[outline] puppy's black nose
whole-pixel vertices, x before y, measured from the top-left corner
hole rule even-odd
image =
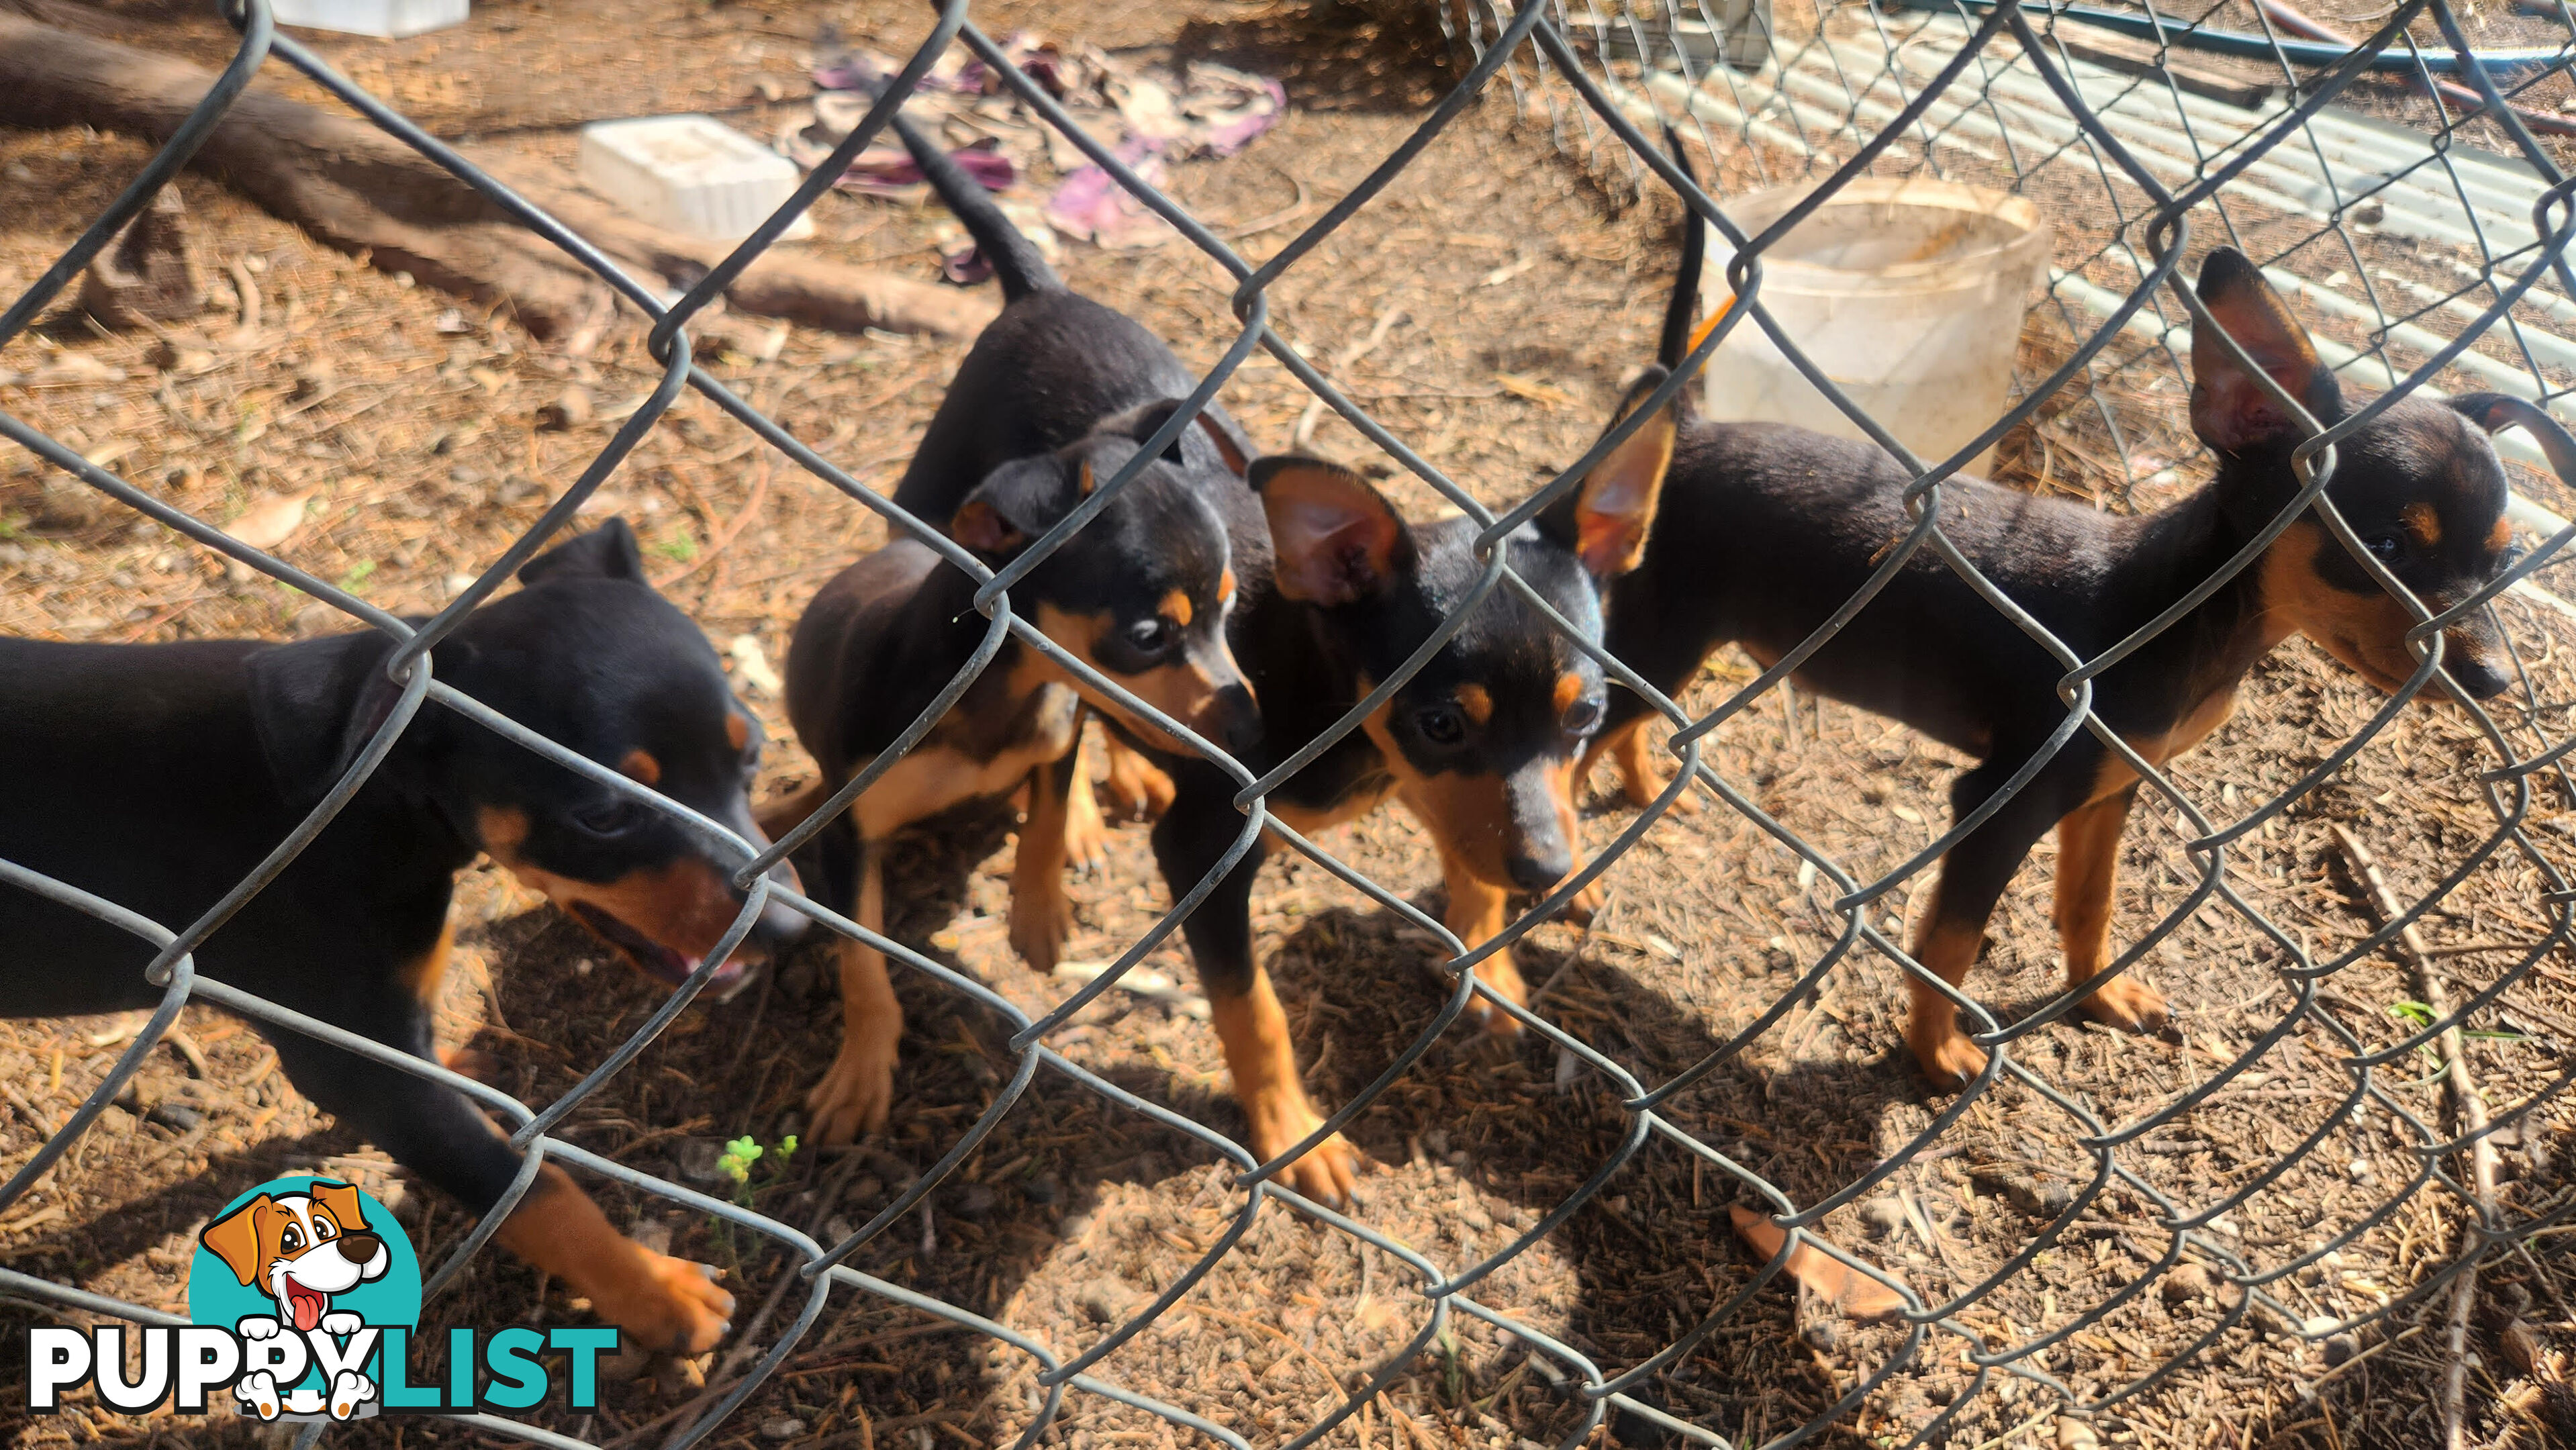
[[[349,1232],[342,1235],[339,1242],[342,1256],[352,1262],[363,1265],[373,1259],[384,1248],[381,1239],[374,1234],[362,1232]]]
[[[1571,856],[1560,850],[1543,856],[1514,854],[1506,861],[1506,869],[1515,887],[1532,894],[1541,894],[1556,886],[1572,869]]]
[[[2450,651],[2444,666],[2461,688],[2474,698],[2481,700],[2491,699],[2504,692],[2511,684],[2510,677],[2481,659],[2468,656],[2465,651]]]
[[[1225,701],[1224,728],[1222,742],[1230,753],[1241,755],[1258,747],[1264,738],[1265,728],[1259,709],[1248,691],[1239,690],[1230,691]]]

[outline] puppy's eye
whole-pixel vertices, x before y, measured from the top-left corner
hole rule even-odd
[[[304,1239],[300,1229],[290,1224],[281,1230],[280,1245],[283,1252],[292,1253],[303,1247]]]
[[[2393,534],[2381,534],[2364,540],[2365,547],[2377,558],[2384,563],[2393,563],[2402,556],[2404,544],[2400,536]]]
[[[1600,701],[1592,698],[1582,698],[1574,702],[1566,711],[1562,719],[1562,727],[1567,733],[1579,736],[1589,734],[1599,726],[1605,709]]]
[[[314,1234],[317,1242],[327,1240],[337,1236],[337,1227],[327,1220],[317,1219],[314,1226]]]
[[[1140,652],[1155,653],[1165,649],[1177,635],[1177,630],[1160,615],[1137,620],[1126,629],[1126,638],[1129,645]]]
[[[1465,733],[1465,722],[1461,712],[1450,705],[1433,705],[1420,710],[1415,717],[1416,729],[1430,742],[1441,745],[1452,745],[1462,740]]]
[[[583,806],[572,813],[572,820],[583,830],[592,834],[604,836],[619,834],[640,824],[649,812],[642,804],[621,796]]]

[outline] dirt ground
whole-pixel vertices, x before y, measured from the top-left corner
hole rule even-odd
[[[2249,1071],[2117,1155],[2124,1178],[1953,1321],[1992,1348],[2030,1342],[2152,1274],[2159,1281],[2029,1363],[2089,1400],[2202,1349],[2096,1423],[2104,1442],[2148,1446],[2417,1446],[2432,1440],[2441,1318],[2408,1308],[2341,1347],[2289,1338],[2198,1262],[2171,1267],[2159,1193],[2259,1271],[2358,1228],[2337,1254],[2268,1286],[2303,1321],[2353,1317],[2400,1298],[2455,1252],[2465,1215],[2386,1106],[2347,1112],[2350,1052],[2402,1041],[2422,986],[2395,955],[2363,957],[2301,995],[2250,909],[2322,963],[2381,924],[2328,828],[2357,831],[2410,902],[2482,853],[2495,828],[2479,777],[2494,756],[2465,716],[2416,708],[2226,857],[2238,906],[2202,901],[2179,812],[2143,805],[2127,839],[2116,939],[2185,914],[2142,965],[2177,1010],[2161,1041],[2059,1022],[2021,1040],[2014,1059],[2109,1124],[2133,1123],[2258,1051]],[[659,374],[630,334],[575,363],[500,322],[324,249],[194,176],[180,183],[222,277],[254,292],[165,337],[104,335],[64,309],[1,355],[0,405],[167,499],[216,520],[311,489],[286,558],[390,608],[429,610],[529,524]],[[1651,343],[1673,263],[1673,213],[1623,207],[1497,103],[1476,109],[1271,293],[1276,325],[1310,356],[1334,357],[1396,318],[1342,380],[1379,419],[1489,503],[1519,499],[1584,446]],[[1542,1013],[1652,1086],[1702,1061],[1788,996],[1789,1010],[1664,1106],[1669,1122],[1808,1205],[1913,1144],[1937,1111],[1901,1046],[1897,968],[1863,948],[1802,989],[1840,929],[1829,886],[1745,815],[1708,800],[1621,859],[1593,926],[1541,925],[1519,953]],[[852,1266],[1075,1354],[1207,1253],[1243,1200],[1195,1142],[1047,1073],[919,1216],[863,1247]],[[319,39],[317,48],[442,135],[569,165],[578,123],[606,116],[704,109],[760,134],[792,115],[818,24],[900,53],[926,29],[914,5],[500,0],[460,30],[399,43]],[[427,1263],[471,1225],[310,1108],[240,1022],[194,1007],[131,1099],[0,1221],[0,1265],[152,1306],[177,1307],[196,1227],[243,1186],[313,1168],[393,1197]],[[978,23],[1209,57],[1285,78],[1289,119],[1237,159],[1176,166],[1171,189],[1257,262],[1365,177],[1439,94],[1438,33],[1298,0],[1147,5],[979,6]],[[1270,1446],[1290,1440],[1411,1342],[1430,1312],[1401,1258],[1271,1212],[1172,1311],[1093,1371]],[[1510,1053],[1444,1040],[1350,1127],[1370,1158],[1359,1217],[1450,1270],[1526,1233],[1617,1151],[1633,1120],[1608,1083],[1532,1040]],[[746,637],[774,662],[806,597],[882,526],[697,403],[665,419],[598,501],[636,522],[664,586],[724,647]],[[1730,1302],[1758,1269],[1728,1215],[1761,1199],[1719,1169],[1651,1139],[1597,1197],[1475,1287],[1476,1300],[1621,1372]],[[51,638],[134,640],[334,630],[328,612],[44,478],[24,457],[0,465],[0,630]],[[1000,1444],[1029,1424],[1041,1395],[1025,1356],[884,1299],[847,1291],[713,1444]],[[699,1185],[713,1143],[788,1135],[837,1038],[836,990],[808,952],[728,1002],[691,1011],[562,1131],[592,1152]],[[1940,1300],[1993,1278],[2096,1172],[2082,1122],[2027,1084],[2007,1079],[1823,1232]],[[443,1034],[527,1102],[560,1095],[654,1009],[660,993],[488,865],[466,875]],[[1940,833],[1957,757],[1884,720],[1781,691],[1710,738],[1713,766],[1758,808],[1868,881]],[[1266,871],[1254,918],[1319,1100],[1346,1102],[1422,1031],[1440,1003],[1429,940],[1309,862]],[[755,1171],[748,1201],[830,1241],[904,1190],[1011,1079],[1004,1024],[920,981],[900,981],[910,1023],[892,1128],[858,1148]],[[894,479],[964,345],[813,333],[730,316],[708,326],[716,375],[865,481]],[[1816,1416],[1903,1351],[1901,1329],[1842,1320],[1779,1283],[1761,1290],[1637,1393],[1732,1443],[1759,1444]],[[1555,1363],[1472,1316],[1457,1315],[1331,1443],[1426,1449],[1555,1443],[1581,1421]],[[2348,672],[2296,641],[2257,667],[2236,718],[2173,772],[2201,810],[2232,821],[2318,766],[2382,704]],[[2475,1019],[2469,1057],[2497,1115],[2540,1099],[2504,1145],[2506,1213],[2527,1220],[2570,1201],[2569,1106],[2552,1092],[2576,1036],[2576,960],[2543,958]],[[1003,937],[1012,821],[992,810],[939,821],[897,858],[895,931],[1035,1015],[1073,992],[1019,964]],[[2562,1441],[2576,1318],[2547,1237],[2484,1275],[2468,1400],[2481,1444]],[[2576,823],[2576,792],[2539,777],[2524,821],[2536,856],[2489,853],[2420,923],[2455,999],[2469,1000],[2546,932]],[[1947,1445],[2070,1444],[2055,1391],[2004,1375],[1978,1388],[1957,1336],[1937,1332],[1821,1442],[1894,1446],[1948,1410]],[[32,280],[146,156],[130,137],[0,131],[0,294]],[[1112,992],[1048,1043],[1126,1090],[1238,1133],[1213,1033],[1173,1006]],[[1179,243],[1131,252],[1067,249],[1073,285],[1135,314],[1204,366],[1233,338],[1225,273]],[[108,1068],[130,1021],[0,1024],[0,1171],[22,1162]],[[2502,610],[2530,676],[2495,718],[2525,755],[2576,728],[2576,622],[2515,598]],[[2045,842],[2005,903],[1972,989],[2008,1020],[2047,1001],[2057,974]],[[2004,445],[2002,477],[2149,508],[2207,476],[2204,459],[2137,483],[2091,453],[2074,409]],[[1109,961],[1168,905],[1140,830],[1121,829],[1107,871],[1078,881],[1074,961]],[[596,1416],[540,1410],[537,1423],[600,1443],[659,1444],[709,1367],[636,1359]],[[835,194],[817,206],[817,252],[931,277],[936,212]],[[597,1183],[616,1220],[726,1269],[749,1315],[781,1264],[701,1216]],[[581,1322],[587,1307],[495,1252],[429,1311],[440,1325]],[[1418,827],[1389,811],[1321,841],[1372,878],[1431,906],[1438,873]],[[229,1439],[203,1426],[74,1409],[0,1427],[14,1445]],[[1259,443],[1285,448],[1308,398],[1280,366],[1257,357],[1225,397]],[[1181,1445],[1194,1433],[1077,1390],[1051,1443]],[[222,32],[137,5],[117,9],[130,38],[211,61]],[[2450,1119],[2420,1056],[2377,1075],[2392,1100],[2438,1135]],[[491,1438],[421,1421],[343,1431],[347,1443],[454,1443]],[[2143,386],[2116,399],[2126,421],[2174,436],[2176,401]],[[1689,701],[1709,709],[1753,674],[1726,652]],[[1596,849],[1633,819],[1602,793],[1585,820]],[[540,426],[569,386],[597,400],[588,423]],[[1364,463],[1359,437],[1328,417],[1313,446]],[[777,739],[790,739],[776,698],[737,677]],[[765,786],[786,791],[811,767],[782,747]],[[2044,369],[2065,344],[2033,327],[2024,362]],[[1875,908],[1900,932],[1922,877]],[[2,1301],[11,1335],[54,1311]],[[1176,945],[1144,965],[1189,983]]]

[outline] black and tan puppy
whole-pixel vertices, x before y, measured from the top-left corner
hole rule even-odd
[[[996,569],[1010,562],[1130,462],[1197,382],[1165,345],[1124,315],[1069,291],[978,185],[899,116],[894,123],[931,182],[992,261],[1008,302],[963,363],[894,497]],[[1053,642],[1208,740],[1238,750],[1258,739],[1259,713],[1228,645],[1227,620],[1240,590],[1267,581],[1256,506],[1238,476],[1248,451],[1231,421],[1212,406],[1010,592],[1012,604]],[[856,919],[874,931],[884,928],[882,845],[899,828],[970,800],[1029,792],[1014,881],[1011,941],[1035,969],[1052,969],[1071,920],[1062,882],[1070,831],[1080,834],[1092,801],[1073,749],[1086,706],[1143,738],[1169,738],[1015,639],[913,752],[874,784],[818,842],[832,888],[855,876]],[[784,831],[871,763],[968,661],[988,626],[972,605],[976,583],[925,545],[906,538],[855,563],[825,586],[796,626],[786,669],[790,717],[823,777],[812,789],[765,812]],[[901,1021],[881,953],[853,940],[839,944],[845,1022],[841,1052],[809,1098],[818,1142],[841,1143],[886,1121]]]
[[[1900,499],[1910,475],[1880,448],[1787,426],[1685,419],[1646,562],[1613,593],[1610,649],[1668,696],[1681,691],[1715,647],[1734,641],[1768,668],[1861,589],[1909,524]],[[2290,458],[2301,432],[2213,338],[2195,337],[2190,421],[2218,462],[2212,482],[2155,514],[2130,518],[1957,476],[1939,486],[1941,528],[1971,562],[2081,658],[2104,653],[2222,570],[2297,494]],[[2192,748],[2228,718],[2245,671],[2288,636],[2302,632],[2374,685],[2395,691],[2417,668],[2404,640],[2414,620],[2313,517],[2301,517],[2215,594],[2095,680],[2094,711],[2145,760],[2158,765]],[[1926,547],[1792,677],[1804,687],[1901,721],[1982,762],[1952,784],[1954,819],[1979,809],[2065,719],[2056,662]],[[2341,443],[2327,495],[2375,556],[2435,611],[2464,600],[2498,576],[2510,555],[2505,476],[2481,428],[2491,396],[2441,402],[2407,398]],[[2077,732],[2021,791],[1948,853],[1911,949],[1917,961],[1955,987],[1980,954],[1992,908],[2038,837],[2057,828],[2056,913],[2071,987],[2106,969],[2118,847],[2139,780],[2127,763],[2089,732]],[[2304,330],[2243,254],[2222,246],[2203,261],[2197,295],[2258,366],[2327,427],[2349,415],[2341,390]],[[1959,1030],[1954,1003],[1917,978],[1907,1039],[1934,1083],[1957,1086],[1983,1070],[1986,1055]],[[2484,699],[2506,686],[2500,636],[2483,615],[2447,631],[2444,667],[2467,694]],[[1619,763],[1630,800],[1643,805],[1660,791],[1640,734],[1647,708],[1622,691],[1598,745]],[[2162,1027],[2164,1001],[2129,971],[2094,985],[2082,1004],[2095,1019],[2132,1032]],[[1697,280],[1698,228],[1693,225],[1663,342],[1662,361],[1640,390],[1680,362]]]
[[[431,1012],[449,949],[451,878],[480,852],[491,854],[664,984],[683,980],[719,942],[744,905],[713,842],[434,703],[425,703],[374,775],[317,840],[196,952],[197,973],[417,1056],[432,1056]],[[235,639],[130,647],[0,640],[0,729],[13,777],[0,799],[0,856],[179,930],[219,902],[324,796],[392,709],[399,691],[383,670],[395,641],[372,631],[282,645]],[[525,726],[758,842],[746,793],[762,741],[701,632],[646,583],[632,532],[616,521],[529,562],[521,590],[471,613],[434,652],[438,678]],[[549,1164],[498,1234],[503,1245],[564,1281],[647,1347],[698,1353],[722,1335],[733,1303],[707,1268],[654,1253],[619,1235],[564,1171]],[[478,1214],[498,1200],[523,1160],[460,1093],[282,1029],[267,1033],[294,1085],[345,1124]],[[25,1018],[148,1008],[162,995],[143,976],[153,950],[133,936],[26,891],[0,887],[0,1013]],[[723,982],[803,920],[777,907],[764,914],[748,952],[716,969]]]
[[[1150,617],[1089,603],[1095,637],[1152,645],[1140,656],[1094,655],[1105,668],[1141,673],[1188,650],[1209,661],[1228,644],[1252,690],[1219,698],[1259,707],[1258,729],[1192,727],[1259,771],[1319,737],[1460,608],[1480,575],[1468,519],[1409,524],[1361,477],[1315,459],[1267,458],[1245,474],[1242,437],[1213,406],[1129,492],[1154,484],[1155,511],[1102,540],[1093,590],[1124,586],[1121,601],[1159,600]],[[1484,597],[1459,633],[1394,698],[1270,797],[1269,808],[1298,829],[1319,829],[1399,798],[1425,823],[1444,865],[1450,925],[1472,948],[1502,931],[1509,894],[1546,892],[1572,870],[1572,766],[1604,709],[1601,672],[1507,587]],[[955,517],[965,541],[981,479],[1036,449],[1092,446],[1102,415],[1138,418],[1108,430],[1127,451],[1197,382],[1166,348],[1130,320],[1065,290],[978,190],[907,129],[904,140],[1000,271],[1011,304],[977,343],[895,498],[922,518]],[[876,749],[835,743],[829,732],[862,719],[882,742],[947,678],[929,662],[962,657],[981,627],[974,619],[916,655],[892,644],[891,598],[934,576],[923,550],[835,588],[800,628],[789,671],[799,733],[825,762],[825,789],[846,778]],[[1267,841],[1241,860],[1184,925],[1258,1155],[1274,1158],[1322,1124],[1300,1081],[1284,1011],[1252,952],[1249,898]],[[1580,489],[1507,542],[1513,567],[1580,629],[1598,631],[1605,582],[1636,562],[1671,438],[1661,419],[1602,464]],[[1147,753],[1176,791],[1153,834],[1158,861],[1175,898],[1196,889],[1243,830],[1231,776],[1113,707],[1103,720],[1128,746]],[[1030,711],[1025,690],[998,689],[975,714],[988,736],[1023,738],[997,721],[1066,722],[1026,756],[1059,751],[1034,800],[1058,798],[1072,769],[1070,711]],[[1063,811],[1042,817],[1040,804],[1022,831],[1013,914],[1061,896]],[[1336,1136],[1292,1164],[1286,1181],[1318,1198],[1347,1199],[1357,1158]],[[907,671],[918,681],[912,703],[844,708]],[[881,1035],[877,1062],[891,1064],[890,998],[851,1029]],[[1478,969],[1507,997],[1525,995],[1506,955]],[[1205,665],[1168,678],[1196,697]],[[1105,513],[1068,544],[1067,554],[1112,518]],[[1058,514],[1032,517],[1016,531],[1031,536]],[[1487,1025],[1506,1035],[1518,1024],[1495,1012]],[[1222,550],[1202,532],[1211,520],[1224,528]],[[1002,770],[981,788],[1007,789]]]
[[[1267,798],[1268,811],[1303,835],[1358,818],[1390,800],[1404,804],[1431,836],[1448,894],[1444,922],[1470,951],[1505,930],[1509,899],[1553,891],[1575,868],[1574,765],[1604,717],[1603,671],[1509,586],[1468,602],[1484,570],[1473,549],[1479,526],[1464,516],[1409,523],[1357,473],[1313,459],[1272,456],[1252,466],[1276,558],[1274,587],[1245,595],[1234,631],[1235,649],[1263,702],[1264,744],[1245,764],[1262,771],[1321,737],[1417,651],[1451,616],[1465,612],[1464,625],[1382,705]],[[1252,949],[1249,895],[1269,843],[1265,836],[1205,899],[1183,928],[1211,1003],[1256,1155],[1270,1160],[1314,1132],[1324,1122],[1302,1087],[1284,1012]],[[1579,486],[1502,544],[1513,571],[1589,640],[1598,642],[1604,590],[1639,559],[1672,439],[1666,420],[1654,420],[1610,452]],[[1174,755],[1141,741],[1178,787],[1153,836],[1159,864],[1174,897],[1193,889],[1219,862],[1243,827],[1233,779],[1201,759]],[[1348,1199],[1357,1167],[1354,1151],[1337,1134],[1322,1140],[1286,1171],[1288,1185],[1327,1201]],[[1479,962],[1478,977],[1516,1005],[1528,994],[1507,951]],[[1517,1034],[1518,1020],[1477,1000],[1470,1008],[1497,1037]]]

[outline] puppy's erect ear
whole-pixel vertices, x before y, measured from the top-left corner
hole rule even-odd
[[[2267,374],[2322,424],[2331,425],[2344,415],[2339,385],[2320,359],[2311,338],[2250,260],[2233,248],[2220,247],[2204,260],[2196,291],[2224,331],[2243,348],[2263,374]],[[2228,454],[2290,441],[2293,421],[2216,339],[2195,335],[2192,351],[2193,386],[2189,410],[2195,434],[2211,447]]]
[[[1094,431],[1127,437],[1142,445],[1182,407],[1184,399],[1159,399],[1102,421]],[[1247,473],[1250,458],[1244,440],[1232,432],[1230,423],[1220,419],[1213,401],[1193,418],[1202,435],[1213,445],[1226,468],[1239,477]],[[1186,433],[1176,434],[1162,455],[1168,463],[1179,464],[1186,462],[1182,446]]]
[[[1008,523],[991,503],[982,499],[970,498],[959,510],[952,520],[949,532],[958,543],[978,553],[1001,554],[1013,551],[1026,541],[1026,536]]]
[[[201,1244],[225,1263],[243,1286],[255,1286],[264,1267],[267,1239],[262,1232],[263,1215],[275,1208],[272,1198],[264,1192],[227,1215],[208,1224],[200,1233]]]
[[[1063,462],[1054,454],[1014,460],[992,471],[967,497],[949,523],[950,536],[970,550],[987,556],[1011,554],[1060,520],[1090,487],[1090,472],[1087,460],[1077,466],[1074,488],[1069,497]]]
[[[517,578],[524,585],[534,585],[542,580],[590,577],[643,582],[645,573],[639,545],[633,530],[622,517],[614,517],[599,527],[579,535],[534,558],[520,568]]]
[[[1576,553],[1589,573],[1602,580],[1632,571],[1642,560],[1677,443],[1676,409],[1668,404],[1602,457],[1574,490],[1551,503],[1535,520],[1542,534]],[[1609,426],[1614,429],[1628,418],[1670,374],[1660,365],[1649,368],[1628,391]]]
[[[1319,460],[1276,455],[1253,462],[1248,479],[1262,498],[1276,558],[1275,582],[1283,597],[1324,605],[1341,605],[1378,594],[1413,563],[1415,547],[1409,530],[1381,494],[1356,473]]]
[[[364,1218],[363,1203],[356,1188],[352,1184],[314,1179],[309,1188],[310,1196],[326,1210],[344,1233],[373,1233]]]
[[[267,647],[247,657],[248,697],[255,730],[274,781],[287,801],[299,810],[311,808],[331,788],[397,706],[403,690],[383,668],[395,645],[391,637],[373,630]],[[451,639],[438,645],[432,655],[434,674],[452,680],[474,653],[471,645]],[[414,742],[438,728],[435,720],[418,716],[407,725],[404,744],[379,767],[379,774],[395,771]]]

